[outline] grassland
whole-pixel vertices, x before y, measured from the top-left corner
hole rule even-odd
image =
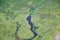
[[[0,0],[0,40],[16,40],[15,36],[16,26],[16,22],[20,23],[18,24],[21,25],[18,31],[17,38],[17,40],[24,40],[25,39],[26,40],[34,36],[33,32],[30,30],[30,26],[27,21],[26,19],[29,14],[33,15],[32,16],[32,19],[31,20],[34,26],[37,27],[39,27],[34,30],[38,35],[34,38],[31,40],[54,40],[54,36],[59,33],[60,33],[60,2],[59,4],[60,1],[59,0],[55,1],[57,0]]]

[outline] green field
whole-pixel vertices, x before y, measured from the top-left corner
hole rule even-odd
[[[60,34],[60,0],[0,0],[0,40],[27,40],[32,37],[34,37],[34,38],[30,40],[54,40],[54,36],[58,34]],[[26,19],[31,13],[32,18],[31,16],[31,22],[32,22],[34,27],[37,27],[35,30],[33,29],[37,34],[37,35],[35,38],[33,33],[30,29],[30,25],[29,25],[27,20]],[[18,31],[16,38],[15,36],[16,29],[17,21],[20,26],[19,30]]]

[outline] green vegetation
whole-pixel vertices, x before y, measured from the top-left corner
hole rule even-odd
[[[35,27],[39,27],[34,30],[37,34],[37,36],[31,40],[54,40],[54,36],[58,33],[60,33],[60,2],[59,4],[60,1],[58,0],[57,1],[55,0],[51,1],[53,0],[0,0],[0,40],[16,40],[15,36],[16,26],[16,22],[17,22],[21,25],[18,31],[17,35],[17,39],[20,40],[24,40],[25,39],[26,40],[34,36],[33,32],[30,30],[30,25],[29,25],[27,20],[26,19],[29,14],[31,14],[32,17],[31,20],[34,26]]]

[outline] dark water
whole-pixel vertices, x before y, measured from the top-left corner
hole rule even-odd
[[[27,20],[29,25],[30,25],[30,30],[34,33],[34,37],[33,37],[27,40],[31,40],[37,36],[37,33],[33,30],[34,26],[33,28],[33,23],[31,21],[31,15],[30,15],[25,19]]]
[[[31,7],[29,11],[34,11],[36,8],[35,7]]]
[[[16,27],[15,36],[16,40],[17,40],[17,37],[18,31],[21,25],[20,26],[18,22],[16,22]]]

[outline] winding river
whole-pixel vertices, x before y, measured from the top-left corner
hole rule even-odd
[[[16,40],[18,40],[18,35],[17,37],[18,31],[19,29],[21,25],[20,26],[18,22],[16,22],[16,27],[15,36]]]
[[[31,21],[31,15],[30,15],[25,19],[27,20],[29,25],[30,25],[30,29],[33,33],[34,35],[35,36],[27,40],[31,40],[37,36],[37,33],[33,30],[34,26],[33,28],[33,23]]]

